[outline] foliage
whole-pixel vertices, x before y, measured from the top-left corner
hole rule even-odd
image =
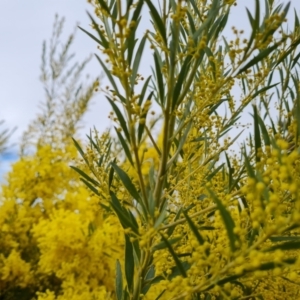
[[[45,93],[45,101],[41,103],[41,110],[38,116],[24,133],[21,144],[21,155],[30,153],[30,145],[37,146],[50,145],[55,148],[60,148],[67,144],[70,144],[71,139],[78,130],[83,114],[87,111],[89,103],[93,96],[95,88],[99,85],[99,81],[95,80],[92,84],[82,82],[83,72],[91,57],[87,58],[82,62],[72,62],[75,54],[70,52],[75,35],[75,31],[70,35],[64,44],[61,40],[65,18],[60,18],[56,14],[51,38],[48,44],[45,40],[43,44],[42,54],[41,73],[40,77]]]
[[[252,31],[247,39],[241,29],[233,27],[234,41],[227,41],[222,35],[235,1],[225,0],[162,0],[157,7],[149,0],[91,0],[96,17],[90,16],[94,33],[81,29],[97,42],[100,54],[95,56],[110,83],[103,91],[112,108],[110,118],[114,123],[115,134],[91,132],[85,145],[75,138],[73,149],[69,137],[76,132],[76,125],[85,109],[81,110],[76,122],[72,121],[72,109],[45,109],[45,116],[36,121],[38,132],[31,141],[35,146],[34,155],[24,155],[8,175],[8,184],[2,188],[1,225],[0,290],[2,299],[116,299],[120,300],[158,299],[299,299],[300,200],[299,195],[300,164],[299,137],[300,128],[299,51],[300,36],[298,16],[295,12],[294,26],[289,32],[285,23],[290,4],[277,4],[270,0],[264,1],[265,9],[263,13],[261,1],[255,0],[255,14],[246,9]],[[245,112],[250,109],[253,120],[239,153],[231,148],[242,140]],[[148,9],[152,27],[139,37],[143,9]],[[146,55],[149,64],[149,47],[152,54],[152,75],[142,74],[142,62]],[[161,124],[161,134],[155,135],[155,124]],[[72,97],[69,108],[78,101]],[[76,159],[75,148],[82,157]],[[58,60],[57,69],[65,60]],[[73,158],[72,168],[67,167]],[[49,100],[50,107],[56,101]]]
[[[298,299],[299,243],[299,130],[300,126],[298,61],[300,40],[299,21],[296,12],[294,26],[290,32],[285,24],[290,5],[266,0],[264,13],[261,1],[256,0],[254,15],[247,9],[251,30],[250,37],[245,39],[243,30],[233,27],[234,41],[227,41],[222,35],[235,1],[203,1],[163,0],[157,6],[150,0],[131,1],[101,0],[89,1],[94,6],[96,18],[90,16],[95,34],[81,29],[97,42],[101,54],[96,56],[110,83],[105,92],[107,98],[112,107],[111,119],[115,121],[115,130],[124,153],[112,160],[108,182],[111,207],[125,231],[124,268],[118,267],[116,277],[116,299],[266,299]],[[96,167],[101,151],[94,136],[86,152],[76,144],[85,161],[82,167],[88,166],[91,172],[79,172],[90,188],[96,192],[101,185]],[[253,107],[253,127],[239,154],[230,152],[231,147],[237,140],[241,132],[233,135],[238,120],[243,117],[251,103]],[[162,117],[161,142],[157,143],[150,128],[151,120],[149,112],[154,100]],[[152,77],[141,73],[141,62],[149,45],[152,52]],[[142,11],[146,5],[152,25],[143,36],[138,36]],[[238,100],[235,91],[238,86],[241,94]],[[151,155],[146,157],[147,149],[151,149]]]
[[[47,95],[43,111],[26,131],[21,150],[30,150],[29,154],[25,151],[19,160],[13,164],[12,169],[6,176],[7,183],[3,185],[0,197],[0,299],[6,300],[11,299],[90,299],[95,298],[104,299],[114,293],[114,283],[115,261],[121,257],[122,239],[116,217],[99,206],[98,199],[87,190],[76,174],[69,166],[77,154],[70,136],[76,133],[78,123],[88,108],[94,93],[95,83],[91,82],[82,86],[78,84],[86,62],[71,68],[72,72],[69,72],[69,52],[73,38],[69,38],[67,46],[63,46],[58,62],[54,58],[55,49],[59,47],[58,37],[62,30],[63,20],[56,17],[50,57],[52,71],[59,70],[45,81]],[[48,91],[48,80],[52,90]],[[107,139],[103,134],[103,145]],[[45,46],[42,56],[45,57]]]

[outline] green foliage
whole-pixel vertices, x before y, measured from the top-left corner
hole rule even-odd
[[[123,151],[120,158],[111,163],[109,181],[111,204],[125,230],[125,278],[127,284],[122,297],[120,284],[122,271],[118,271],[117,295],[119,299],[140,299],[142,293],[146,299],[193,299],[267,297],[254,286],[246,288],[244,284],[250,278],[258,283],[274,273],[265,273],[259,277],[257,271],[283,272],[275,262],[277,251],[298,250],[298,242],[288,240],[280,244],[268,244],[279,232],[289,234],[290,230],[298,221],[290,219],[277,211],[272,199],[279,198],[283,205],[296,204],[289,211],[289,217],[297,207],[298,199],[292,191],[299,177],[297,173],[295,181],[288,175],[284,175],[289,181],[286,193],[277,185],[274,192],[273,184],[277,179],[268,178],[270,163],[294,174],[299,170],[291,162],[297,161],[298,154],[293,151],[293,158],[287,158],[285,136],[286,132],[294,132],[291,138],[298,147],[299,125],[295,113],[299,111],[298,99],[299,91],[296,81],[298,68],[299,22],[296,15],[294,30],[288,33],[283,26],[291,3],[275,5],[273,1],[265,1],[265,12],[262,16],[261,1],[255,1],[254,15],[247,9],[251,30],[250,39],[242,38],[243,31],[233,27],[234,41],[220,40],[235,1],[163,1],[157,6],[151,1],[124,2],[111,0],[93,2],[98,19],[91,18],[96,36],[83,29],[98,45],[108,64],[97,54],[97,58],[111,84],[106,93],[113,110],[112,114],[118,139]],[[230,139],[235,125],[251,102],[253,106],[254,137],[250,132],[239,161],[236,155],[229,155],[230,147],[240,138],[241,132]],[[162,127],[159,137],[153,138],[150,128],[154,121],[150,119],[148,111],[151,105],[151,95],[160,109]],[[142,86],[141,67],[148,45],[153,50],[152,75]],[[137,37],[143,5],[147,7],[152,25],[143,36]],[[270,103],[276,90],[279,120],[277,129]],[[261,260],[252,265],[245,263],[255,254],[265,251],[274,253],[269,257],[261,255]],[[239,82],[243,94],[238,101],[234,100],[233,88]],[[275,220],[277,212],[287,229],[279,229]],[[282,116],[286,111],[289,116],[288,123],[282,128]],[[158,252],[172,259],[160,262]],[[270,215],[264,219],[262,209],[269,211]],[[282,82],[273,82],[278,73]],[[196,261],[205,255],[202,266]],[[157,279],[149,280],[149,269],[153,272],[152,277]],[[180,292],[175,283],[180,281],[181,288]],[[225,153],[226,165],[220,158]],[[139,224],[137,232],[133,219]],[[138,248],[141,255],[133,255]],[[86,174],[80,174],[91,183]],[[195,237],[198,247],[192,242]],[[231,284],[237,288],[229,289]],[[294,107],[292,115],[290,105]],[[186,254],[184,249],[190,249]]]
[[[299,143],[300,121],[299,60],[300,29],[297,14],[291,30],[284,24],[291,4],[255,0],[255,11],[246,10],[251,29],[250,36],[245,38],[242,29],[233,26],[234,41],[227,41],[222,34],[236,2],[231,0],[192,1],[163,0],[157,5],[151,1],[95,0],[91,1],[96,17],[89,16],[95,33],[79,28],[96,42],[100,52],[95,57],[110,83],[103,92],[112,109],[110,116],[116,133],[99,135],[96,129],[88,135],[86,146],[73,138],[74,144],[81,157],[72,168],[88,189],[91,199],[97,199],[97,209],[72,213],[65,221],[76,219],[77,224],[87,217],[88,238],[92,238],[102,227],[96,226],[96,218],[89,220],[95,211],[101,216],[103,229],[102,242],[108,237],[113,241],[122,234],[124,239],[109,245],[109,254],[105,254],[109,271],[114,270],[115,278],[102,278],[104,289],[99,281],[90,283],[89,290],[97,291],[85,297],[125,300],[180,299],[299,299],[300,175],[300,158]],[[56,149],[64,149],[78,128],[77,124],[88,106],[94,89],[98,87],[98,82],[88,86],[82,93],[72,93],[84,65],[72,67],[66,74],[62,71],[71,57],[67,53],[72,40],[72,35],[57,57],[55,55],[63,21],[56,19],[49,56],[50,72],[46,67],[46,45],[43,52],[42,79],[45,85],[47,97],[46,109],[28,132],[39,133],[35,141],[37,148],[47,145]],[[56,96],[48,86],[67,86],[66,97],[61,110],[55,110]],[[39,293],[40,298],[62,300],[69,297],[63,290]],[[248,138],[242,135],[247,125],[244,121],[245,114],[251,104],[253,108],[252,123],[248,128]],[[140,36],[141,20],[147,10],[152,25]],[[144,74],[143,66],[145,62],[151,65],[152,75]],[[68,190],[80,185],[73,179],[68,181]],[[83,273],[90,279],[89,270],[71,274],[76,279]],[[70,278],[64,278],[60,286],[70,285]],[[118,226],[110,226],[111,220],[118,220]],[[237,150],[233,148],[239,141],[242,146]],[[33,138],[30,134],[25,134],[25,140]],[[48,233],[35,229],[35,234]],[[125,256],[117,256],[121,248]],[[62,121],[54,125],[53,119]],[[155,125],[161,126],[158,134]],[[61,215],[57,211],[52,217]],[[238,86],[240,95],[235,92]]]

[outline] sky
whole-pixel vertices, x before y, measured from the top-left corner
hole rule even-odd
[[[92,12],[92,6],[84,0],[8,0],[0,0],[0,120],[4,119],[7,128],[18,127],[12,138],[12,142],[17,144],[22,133],[39,110],[37,105],[44,100],[44,93],[42,85],[39,81],[41,58],[42,42],[50,38],[55,14],[66,18],[64,33],[66,38],[73,30],[78,21],[81,27],[90,30],[89,21],[86,11]],[[109,126],[108,114],[110,109],[103,95],[99,94],[94,100],[90,110],[86,115],[83,121],[84,127],[82,132],[89,132],[90,128],[95,126],[100,132]],[[245,11],[245,4],[252,10],[254,6],[254,0],[238,0],[238,6],[232,11],[229,23],[225,32],[225,36],[230,37],[231,33],[230,27],[234,24],[240,29],[246,30],[249,26]],[[78,29],[73,50],[76,49],[76,59],[80,61],[97,51],[95,42]],[[102,74],[99,64],[93,58],[86,71],[91,75],[96,77]],[[0,164],[0,177],[9,168],[10,162],[17,157],[9,154]],[[300,0],[292,0],[292,4],[300,13]],[[146,17],[142,19],[147,21],[147,10],[143,10]],[[144,65],[145,69],[149,69],[149,65]],[[147,60],[144,60],[143,64],[147,64]]]

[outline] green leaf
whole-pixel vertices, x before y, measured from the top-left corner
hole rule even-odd
[[[126,0],[127,3],[126,8],[126,13],[129,12],[130,9],[133,2],[133,0]]]
[[[271,144],[269,134],[265,125],[265,124],[259,115],[257,115],[257,120],[258,122],[263,136],[264,142],[266,146],[270,146]]]
[[[260,9],[259,2],[260,1],[256,0],[255,5],[255,20],[253,17],[250,12],[248,8],[246,8],[246,10],[250,24],[252,28],[251,36],[250,37],[248,42],[247,47],[245,50],[243,59],[245,59],[246,55],[247,55],[250,48],[259,29],[260,17]]]
[[[216,69],[215,64],[213,60],[210,60],[210,58],[214,58],[215,56],[211,50],[210,48],[206,47],[204,50],[208,58],[209,64],[210,64],[212,68],[212,73],[215,81],[216,77]]]
[[[254,104],[253,106],[254,114],[253,116],[254,120],[254,134],[255,148],[255,152],[256,162],[259,162],[260,160],[260,158],[258,154],[259,149],[261,149],[261,141],[259,125],[258,120],[258,115],[257,108]]]
[[[108,182],[109,190],[110,190],[112,183],[114,175],[114,168],[111,166],[109,173],[109,177]],[[114,164],[116,161],[116,157],[113,161]]]
[[[97,59],[101,65],[106,75],[113,87],[116,93],[119,94],[118,88],[112,76],[111,71],[109,71],[105,64],[103,62],[97,54],[95,54],[95,55]]]
[[[87,165],[88,165],[88,162],[82,149],[78,142],[73,138],[72,139],[76,148],[80,154],[82,158],[83,158]]]
[[[78,173],[85,179],[90,182],[94,185],[96,186],[100,186],[100,184],[98,183],[99,182],[93,179],[84,172],[78,168],[74,166],[69,166]]]
[[[218,25],[215,31],[214,35],[214,39],[217,39],[219,35],[220,31],[221,33],[225,27],[227,23],[229,14],[229,9],[226,14],[222,15],[218,20],[219,21],[215,23],[218,24]]]
[[[291,66],[291,69],[293,69],[296,64],[297,64],[300,57],[300,51],[296,56],[295,58],[294,56],[293,62]]]
[[[151,283],[152,279],[153,280],[155,276],[155,269],[154,265],[151,265],[151,266],[147,272],[145,278],[144,277],[144,282],[148,284],[144,285],[143,289],[142,290],[142,294],[145,295],[146,295],[146,294],[150,288],[152,284]]]
[[[278,267],[278,263],[274,262],[267,262],[269,263],[264,263],[257,269],[265,271],[274,269],[274,268]],[[298,260],[295,258],[286,258],[288,259],[284,259],[282,263],[287,266],[288,265],[292,265]]]
[[[262,44],[263,43],[268,40],[269,36],[273,36],[277,29],[281,26],[285,19],[289,10],[291,2],[289,1],[285,7],[282,12],[280,12],[281,6],[282,8],[283,3],[281,4],[277,7],[278,11],[278,15],[280,15],[280,22],[277,22],[275,27],[272,27],[271,30],[268,31],[267,34],[264,35],[264,39],[262,40]],[[274,14],[276,14],[275,11],[276,11],[275,9]]]
[[[127,61],[130,66],[132,62],[132,58],[134,50],[137,40],[135,37],[136,31],[139,25],[141,18],[140,13],[143,6],[144,2],[143,0],[139,0],[136,6],[133,14],[131,19],[131,23],[133,20],[136,24],[135,27],[131,29],[130,34],[130,35],[126,41],[127,47]]]
[[[115,284],[116,286],[116,290],[117,300],[122,300],[123,298],[123,281],[122,274],[121,265],[118,259],[116,262],[116,280]]]
[[[130,215],[127,210],[122,207],[119,200],[113,192],[110,192],[111,200],[112,200],[111,205],[112,207],[116,213],[119,219],[121,224],[124,229],[129,228],[131,228],[137,235],[138,233],[138,228],[136,225],[136,223],[132,222]]]
[[[88,35],[90,37],[100,45],[102,45],[102,41],[101,41],[93,35],[81,27],[79,25],[78,28]]]
[[[175,225],[170,227],[169,227],[166,233],[168,235],[166,236],[171,236],[174,231],[176,226]],[[177,212],[175,217],[172,222],[176,222],[179,218],[182,211],[182,208],[180,208]]]
[[[165,292],[166,290],[165,288],[158,296],[155,300],[157,300],[161,299],[161,298]]]
[[[238,183],[240,183],[241,176],[244,175],[245,167],[244,165],[241,169],[239,174],[233,182],[229,190],[230,193],[235,187],[238,187]],[[245,204],[243,200],[243,205],[244,203],[245,207],[248,207],[246,203]]]
[[[244,271],[243,270],[242,274],[229,276],[218,281],[217,284],[220,285],[224,285],[225,283],[235,281],[243,276],[246,272]]]
[[[267,249],[266,251],[271,252],[269,251],[274,251],[278,249],[286,251],[291,250],[299,250],[300,248],[300,241],[298,237],[298,240],[291,240],[283,243],[277,244]]]
[[[152,2],[152,0],[145,0],[150,10],[151,15],[155,25],[163,40],[166,47],[167,47],[167,42],[165,26],[158,12]]]
[[[98,1],[100,5],[100,7],[101,7],[110,15],[111,15],[110,12],[110,11],[107,5],[104,0],[98,0]]]
[[[276,67],[294,51],[298,46],[300,42],[300,38],[299,38],[295,41],[294,41],[287,51],[283,53],[277,61],[275,65],[275,67]],[[294,62],[293,64],[292,69],[295,64]],[[299,57],[299,53],[298,56],[297,61]]]
[[[210,115],[215,112],[220,105],[224,102],[230,100],[227,98],[223,99],[220,99],[217,103],[213,105],[209,105],[208,107],[210,108],[208,114]]]
[[[139,0],[136,6],[135,7],[134,14],[133,12],[131,21],[135,21],[138,20],[139,16],[140,18],[140,14],[144,3],[144,0]]]
[[[140,143],[142,139],[144,131],[146,124],[146,120],[148,112],[148,110],[140,116],[142,117],[140,118],[145,119],[145,123],[142,123],[138,125],[138,142]],[[153,93],[153,91],[151,91],[150,94],[147,99],[150,100],[151,100]]]
[[[127,284],[129,291],[132,291],[133,287],[134,275],[134,263],[133,248],[132,244],[128,235],[125,235],[125,272]]]
[[[157,51],[155,51],[153,55],[154,55],[155,69],[155,75],[157,82],[158,93],[159,93],[160,104],[163,105],[165,101],[165,97],[164,86],[163,76],[161,70],[161,60],[159,55]]]
[[[144,35],[136,52],[135,57],[132,68],[131,82],[132,86],[135,84],[136,78],[138,71],[141,59],[144,49],[145,44],[148,36]]]
[[[174,250],[168,240],[161,234],[161,237],[163,241],[164,241],[167,246],[167,247],[175,262],[177,267],[180,272],[180,273],[185,279],[187,276],[186,271],[182,263],[176,254]]]
[[[201,36],[203,32],[204,31],[208,31],[211,25],[211,21],[215,19],[219,10],[222,8],[220,8],[221,2],[218,0],[213,0],[210,6],[210,8],[205,19],[205,20],[193,35],[193,38],[195,42],[197,42],[200,35]]]
[[[178,145],[176,145],[177,147],[175,154],[172,157],[168,162],[166,168],[168,169],[172,166],[175,161],[176,163],[177,158],[179,155],[180,153],[182,156],[183,146],[184,146],[189,133],[192,126],[192,122],[189,122],[184,131],[181,137],[180,138]],[[174,141],[176,144],[175,140],[174,138]]]
[[[100,31],[97,23],[96,22],[88,12],[87,13],[92,22],[93,26],[96,30],[101,40],[101,44],[106,50],[109,46],[109,42],[106,39],[102,32]]]
[[[244,67],[242,67],[236,75],[238,75],[242,73],[251,67],[255,65],[264,59],[272,52],[276,49],[277,49],[280,43],[276,43],[276,44],[263,50],[246,64]]]
[[[187,11],[187,15],[189,22],[189,24],[191,32],[192,33],[194,34],[196,30],[193,17],[190,13],[191,12]],[[185,29],[184,30],[183,26],[180,27],[183,28],[182,34],[183,34]]]
[[[156,219],[154,226],[155,229],[159,227],[166,218],[167,217],[166,214],[167,214],[166,210],[162,210],[160,213],[159,217]]]
[[[111,3],[112,5],[110,9],[112,8],[112,15],[111,13],[112,18],[110,19],[115,20],[117,20],[118,16],[119,6],[117,2],[118,1],[112,1]],[[112,27],[113,31],[115,31],[115,27],[116,23],[114,20],[112,23]]]
[[[123,116],[123,115],[117,105],[111,99],[107,97],[107,98],[113,109],[116,115],[122,129],[128,141],[130,142],[131,138],[130,140],[129,130],[128,132],[127,124]]]
[[[276,84],[269,85],[257,91],[252,95],[252,99],[253,99],[258,96],[270,89],[278,85],[280,83],[276,83]]]
[[[183,213],[188,223],[190,228],[197,239],[200,245],[203,245],[205,241],[199,232],[198,228],[196,226],[188,215],[184,210]]]
[[[151,74],[146,80],[141,91],[141,93],[139,99],[139,103],[138,101],[139,106],[141,106],[144,100],[144,99],[148,86],[149,83],[151,78]],[[152,97],[153,91],[151,91],[151,92],[147,99],[149,99],[149,97]]]
[[[214,193],[213,191],[208,188],[208,190],[210,194],[215,202],[219,210],[224,223],[227,230],[228,237],[230,242],[230,247],[233,252],[235,252],[236,248],[235,242],[237,241],[237,238],[234,232],[235,224],[233,219],[232,218],[230,213],[223,204]]]
[[[139,226],[136,220],[136,218],[130,210],[128,208],[127,212],[132,224],[134,225],[134,229],[135,227],[138,232],[138,230]]]
[[[253,24],[255,29],[259,29],[260,25],[260,5],[259,0],[255,0],[255,17],[254,24]]]
[[[175,85],[174,90],[172,104],[172,110],[174,110],[175,106],[181,104],[176,102],[178,101],[183,85],[184,82],[187,77],[188,72],[190,67],[190,63],[192,59],[192,55],[191,57],[190,55],[186,57],[184,62],[182,66],[179,74],[178,79]]]
[[[98,196],[101,196],[99,192],[94,186],[90,184],[91,183],[83,178],[80,178],[81,181],[94,193]]]
[[[147,196],[149,211],[150,215],[154,220],[155,214],[155,203],[153,195],[154,187],[151,185],[154,185],[154,170],[153,166],[151,166],[149,172],[149,177],[150,187],[149,192]]]
[[[201,14],[196,3],[195,4],[195,0],[189,0],[190,4],[192,4],[192,6],[197,15],[202,22],[201,18],[203,17],[203,14]]]
[[[168,247],[166,243],[164,242],[166,241],[161,241],[163,242],[160,242],[152,247],[151,250],[154,252],[158,250],[164,249]],[[176,243],[182,239],[182,237],[175,237],[177,238],[169,239],[168,241],[170,245],[172,245]]]
[[[227,164],[228,174],[229,179],[228,181],[228,185],[230,191],[231,189],[231,188],[233,181],[233,173],[230,161],[226,152],[225,151],[225,156]]]
[[[277,242],[290,241],[299,242],[300,240],[300,236],[274,236],[269,238],[272,242]]]
[[[128,159],[131,165],[134,166],[134,165],[131,154],[130,150],[125,140],[122,135],[118,130],[116,127],[114,127],[117,134],[120,142],[126,155],[126,156]]]
[[[300,92],[298,88],[295,89],[296,93],[296,99],[294,100],[295,102],[295,117],[297,124],[297,134],[299,137],[300,133]],[[294,83],[294,85],[296,88],[299,84],[299,80],[298,76],[294,75],[292,75],[292,79]]]
[[[224,163],[222,164],[216,168],[213,172],[208,175],[206,179],[207,182],[211,181],[214,176],[224,167]]]
[[[134,185],[127,174],[119,167],[114,163],[111,164],[115,171],[116,172],[123,183],[125,188],[126,188],[133,198],[139,202],[140,202],[141,199],[139,194]]]
[[[255,178],[255,174],[252,166],[251,165],[250,161],[246,152],[245,150],[244,152],[245,166],[246,166],[248,174],[251,178]]]

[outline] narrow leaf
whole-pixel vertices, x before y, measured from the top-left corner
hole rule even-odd
[[[205,241],[199,232],[198,228],[196,226],[188,215],[184,210],[183,213],[193,233],[197,239],[200,245],[203,245]]]
[[[300,242],[298,238],[298,241],[289,241],[284,243],[278,244],[275,245],[267,249],[267,251],[272,251],[272,252],[278,249],[286,251],[291,250],[299,250],[300,248]]]
[[[112,165],[115,171],[116,172],[123,183],[125,188],[126,188],[133,198],[139,202],[140,202],[140,196],[134,185],[127,174],[119,167],[114,163],[112,163]]]
[[[272,242],[276,242],[291,241],[300,242],[300,236],[274,236],[269,238]]]
[[[208,190],[210,194],[215,202],[219,210],[224,223],[227,230],[227,232],[230,243],[231,250],[234,252],[236,250],[236,246],[235,243],[237,240],[237,238],[234,232],[234,230],[235,224],[233,219],[232,218],[230,213],[223,204],[213,192],[213,191],[208,188]]]
[[[98,181],[95,180],[89,176],[84,172],[78,168],[74,166],[70,166],[70,167],[83,177],[85,179],[90,182],[94,185],[96,186],[100,186],[100,183],[99,185]]]
[[[181,104],[176,102],[178,101],[183,85],[184,82],[187,77],[188,72],[190,65],[190,61],[191,63],[192,56],[188,55],[190,56],[187,56],[182,66],[179,74],[178,79],[174,88],[173,98],[172,103],[172,110],[174,110],[174,109],[177,104]]]
[[[99,3],[102,8],[110,15],[110,11],[107,5],[104,0],[98,0]]]
[[[77,141],[73,138],[72,139],[73,141],[75,146],[83,159],[84,159],[87,164],[88,164],[88,161],[87,161],[84,153],[81,147]]]
[[[137,235],[138,233],[138,228],[135,223],[133,223],[127,210],[122,207],[119,200],[113,192],[110,192],[112,202],[111,203],[112,208],[113,208],[117,215],[123,228],[125,229],[127,228],[131,228]]]
[[[124,138],[121,133],[120,133],[116,127],[115,126],[115,130],[118,136],[120,142],[129,161],[132,166],[134,165],[130,150],[129,149],[129,148]]]
[[[79,25],[78,28],[88,35],[90,37],[100,45],[104,44],[101,42],[103,41],[101,41],[93,35],[81,27]]]
[[[258,152],[261,148],[261,143],[260,130],[258,120],[258,115],[257,108],[254,104],[253,106],[254,114],[253,116],[254,120],[254,136],[255,148],[255,152],[256,162],[259,162],[260,160],[260,156],[259,158]]]
[[[159,250],[164,249],[168,247],[166,243],[164,242],[166,241],[161,241],[163,242],[160,242],[152,247],[151,249],[153,252]],[[177,238],[169,239],[168,241],[170,245],[172,245],[176,243],[182,239],[182,237],[175,237]]]
[[[276,84],[269,85],[263,88],[262,88],[254,93],[252,96],[253,99],[258,96],[270,89],[278,85],[280,83],[276,83]]]
[[[157,82],[157,86],[159,94],[159,97],[161,105],[163,105],[165,101],[164,91],[164,87],[163,76],[161,70],[161,68],[159,54],[155,51],[153,55],[154,55],[155,69],[155,75]]]
[[[129,132],[127,126],[127,124],[123,116],[123,115],[117,105],[111,99],[107,97],[107,98],[113,109],[116,115],[122,129],[123,130],[126,137],[129,142],[130,142],[130,137]]]
[[[167,247],[175,262],[182,276],[185,278],[187,277],[186,271],[183,266],[182,263],[176,254],[170,243],[168,241],[162,234],[161,236],[162,240],[166,243]]]
[[[116,290],[117,300],[122,300],[123,298],[123,281],[122,274],[121,265],[118,259],[116,262],[116,280],[115,284],[116,286]]]
[[[167,46],[167,42],[165,26],[158,12],[152,2],[152,0],[145,0],[149,8],[155,25],[162,38],[164,42],[165,46]]]
[[[80,178],[80,179],[92,192],[98,196],[101,196],[98,190],[88,181],[83,178]]]
[[[88,15],[92,22],[93,26],[96,30],[100,38],[102,43],[101,45],[106,49],[109,47],[109,43],[101,31],[100,31],[97,23],[89,13],[87,12]]]
[[[134,85],[138,71],[141,59],[144,49],[145,44],[148,36],[144,35],[136,52],[135,57],[132,68],[131,83],[133,85]]]
[[[133,287],[134,275],[134,263],[133,248],[132,244],[128,235],[125,235],[125,272],[127,284],[129,291],[132,291]]]
[[[238,75],[242,73],[251,67],[258,63],[265,58],[272,52],[276,49],[277,49],[280,43],[276,43],[276,44],[264,50],[263,50],[256,56],[251,60],[243,67],[240,70],[236,75]]]
[[[117,93],[118,95],[119,93],[118,88],[112,76],[111,71],[109,71],[105,64],[103,62],[98,55],[95,54],[95,55],[97,59],[101,65],[107,77],[112,85],[114,89]]]
[[[144,99],[148,86],[149,83],[151,78],[151,74],[146,80],[141,91],[138,104],[140,105],[138,106],[141,106],[144,100]],[[151,91],[151,92],[147,99],[149,99],[149,97],[152,97],[153,91]]]

